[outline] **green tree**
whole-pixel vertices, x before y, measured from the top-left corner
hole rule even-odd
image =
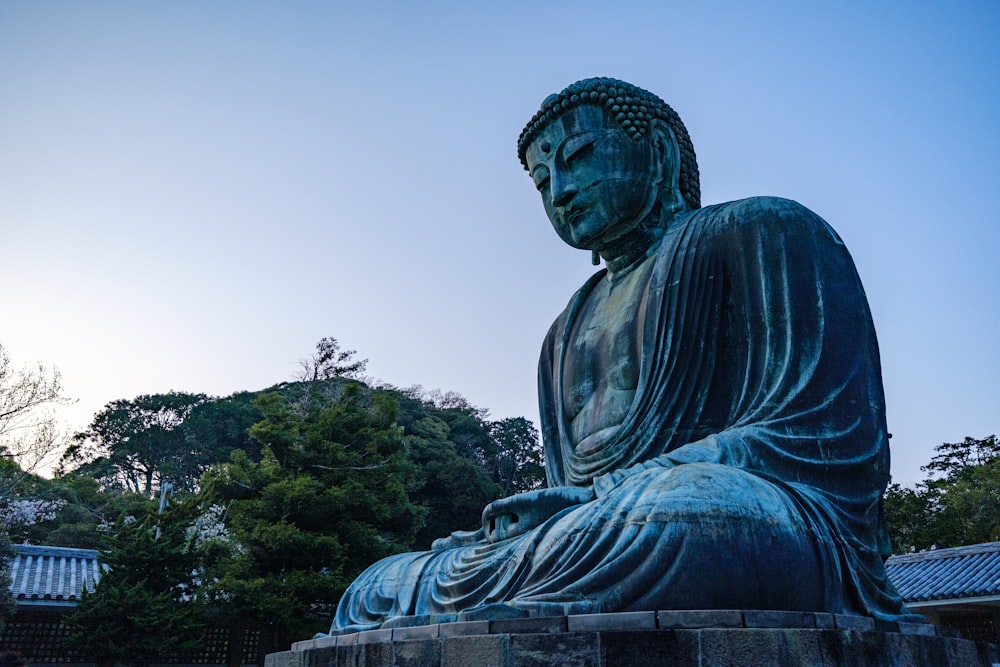
[[[930,524],[935,530],[933,537],[937,546],[958,546],[1000,540],[1000,460],[992,459],[980,464],[970,465],[946,481],[938,480],[928,485],[934,495],[934,511]]]
[[[922,467],[928,476],[911,490],[892,483],[887,490],[884,507],[894,550],[907,551],[958,546],[1000,540],[1000,441],[992,435],[981,439],[967,437],[960,443],[945,443],[935,448],[936,453],[928,465]]]
[[[196,595],[200,562],[193,533],[189,529],[198,510],[197,500],[192,499],[170,506],[163,514],[156,514],[149,502],[143,518],[123,523],[113,538],[112,545],[102,556],[102,562],[109,567],[92,593],[84,593],[77,611],[66,620],[72,632],[70,641],[86,650],[100,662],[141,665],[176,659],[197,648],[202,641],[208,613],[202,598]]]
[[[264,418],[250,430],[252,437],[262,445],[262,459],[255,463],[242,451],[234,451],[230,462],[205,475],[205,489],[215,501],[228,507],[226,524],[235,546],[216,555],[214,594],[232,615],[255,619],[269,626],[276,643],[306,636],[327,628],[335,604],[349,583],[371,562],[409,547],[423,520],[424,511],[411,502],[406,491],[417,471],[405,454],[401,427],[396,423],[397,405],[392,391],[372,390],[355,381],[336,379],[284,387],[284,393],[264,393],[256,400]]]
[[[895,552],[906,552],[925,549],[936,541],[932,534],[931,521],[933,514],[932,499],[925,486],[919,485],[914,489],[904,487],[894,482],[887,487],[884,498],[884,516],[889,530],[892,547]]]
[[[89,427],[76,435],[62,457],[63,467],[75,466],[75,470],[92,476],[107,485],[150,496],[161,481],[170,481],[179,489],[192,490],[205,466],[204,455],[193,442],[184,437],[179,428],[195,407],[207,401],[206,395],[171,392],[166,394],[143,395],[131,400],[114,400],[97,414]]]
[[[485,425],[480,422],[471,422],[461,408],[441,408],[401,394],[397,397],[401,408],[398,422],[403,428],[407,456],[415,464],[416,474],[409,488],[409,496],[414,503],[426,509],[426,521],[416,535],[415,548],[427,550],[434,539],[444,537],[457,530],[475,529],[479,526],[483,509],[488,502],[499,497],[500,491],[487,470],[471,458],[461,456],[458,451],[467,450],[470,441],[488,441]]]
[[[538,431],[530,421],[523,417],[513,417],[489,423],[489,433],[495,444],[495,456],[491,466],[494,478],[500,488],[502,498],[519,493],[544,487],[546,482],[542,451]]]
[[[408,453],[420,471],[417,482],[411,490],[412,500],[428,509],[427,521],[417,538],[417,548],[428,549],[434,539],[447,536],[452,531],[479,528],[483,508],[492,500],[545,486],[545,473],[542,463],[543,454],[536,429],[530,421],[520,417],[488,422],[488,412],[472,405],[462,396],[454,392],[425,391],[419,386],[399,392],[398,397],[400,408],[399,423],[404,427]]]
[[[189,474],[197,479],[211,465],[228,461],[232,450],[244,450],[252,460],[259,461],[261,456],[259,443],[250,437],[250,427],[262,419],[262,414],[255,402],[260,392],[244,392],[235,393],[227,397],[210,399],[195,406],[179,427],[188,451],[199,453],[191,458],[191,470]]]

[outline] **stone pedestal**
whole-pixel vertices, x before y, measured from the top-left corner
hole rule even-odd
[[[396,627],[315,639],[293,644],[292,650],[266,656],[265,667],[639,667],[681,667],[741,665],[773,666],[992,667],[1000,666],[1000,654],[996,645],[943,636],[934,625],[877,622],[865,617],[813,613],[737,610],[645,612],[472,621]]]

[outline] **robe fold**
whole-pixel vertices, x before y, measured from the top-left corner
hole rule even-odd
[[[820,218],[796,202],[760,197],[697,209],[675,219],[659,243],[636,321],[642,341],[638,385],[625,419],[583,448],[571,440],[562,384],[576,318],[592,289],[609,276],[601,270],[584,285],[553,325],[544,342],[539,367],[539,398],[548,485],[593,487],[595,500],[563,510],[526,534],[491,544],[482,538],[470,544],[452,543],[430,552],[393,556],[370,567],[344,594],[331,631],[372,627],[399,615],[447,615],[499,602],[538,613],[734,608],[777,609],[863,614],[886,620],[914,620],[885,576],[881,496],[888,481],[889,455],[878,348],[867,301],[851,257],[836,233]]]

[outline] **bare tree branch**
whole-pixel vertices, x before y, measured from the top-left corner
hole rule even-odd
[[[55,368],[48,369],[42,364],[28,364],[19,368],[13,367],[5,349],[0,344],[0,456],[14,460],[25,475],[51,462],[61,447],[65,436],[59,428],[55,416],[48,407],[56,405],[68,405],[75,402],[63,395],[61,373]]]

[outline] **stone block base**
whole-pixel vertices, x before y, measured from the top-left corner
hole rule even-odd
[[[870,618],[796,612],[723,610],[719,611],[669,611],[472,621],[395,627],[297,642],[290,651],[267,655],[264,667],[681,667],[743,665],[787,667],[791,666],[976,667],[1000,667],[1000,652],[996,645],[939,635],[935,626],[920,624],[878,624]]]

